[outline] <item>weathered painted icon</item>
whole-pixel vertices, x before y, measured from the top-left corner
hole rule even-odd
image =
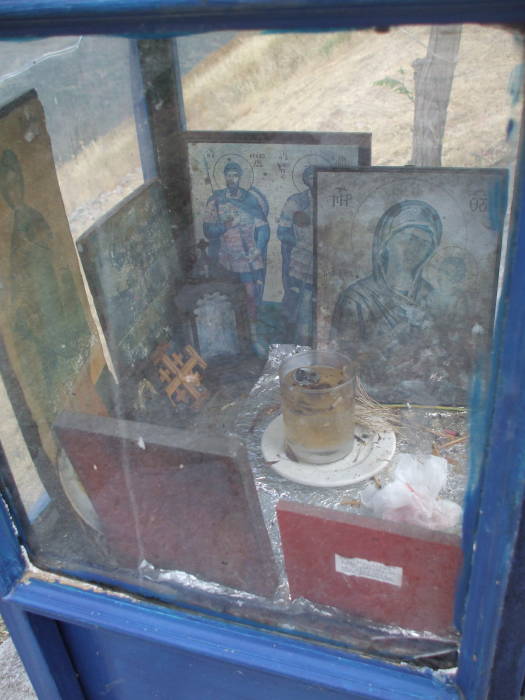
[[[158,180],[152,180],[142,185],[78,238],[77,245],[86,276],[118,376],[123,378],[137,371],[137,367],[146,360],[157,344],[162,340],[174,338],[180,323],[173,301],[176,286],[182,279],[181,267],[162,186]]]
[[[73,240],[62,200],[43,108],[34,90],[30,91],[0,109],[0,370],[7,395],[36,471],[32,473],[31,463],[13,462],[13,469],[24,469],[24,476],[15,471],[16,477],[31,483],[29,500],[37,499],[41,491],[38,476],[52,500],[65,504],[65,481],[59,479],[63,457],[51,428],[57,413],[67,407],[80,407],[88,412],[104,414],[105,407],[94,386],[105,363],[83,283]],[[13,440],[13,423],[2,421],[2,439]]]
[[[196,239],[204,236],[209,243],[208,254],[218,264],[213,274],[217,277],[217,267],[236,276],[244,286],[252,349],[259,355],[266,354],[268,345],[275,342],[311,343],[313,326],[313,243],[314,239],[313,176],[316,167],[344,167],[370,164],[371,134],[315,133],[186,132],[188,151],[194,234]]]
[[[60,260],[54,248],[55,236],[43,214],[26,201],[23,170],[18,157],[12,149],[5,149],[0,154],[0,193],[11,212],[11,240],[9,260],[9,317],[14,346],[20,362],[24,367],[24,377],[31,385],[48,417],[52,417],[57,399],[57,391],[70,380],[76,365],[86,360],[89,353],[91,334],[83,309],[78,299],[72,272],[67,260]]]
[[[100,405],[88,375],[89,364],[96,356],[101,367],[102,354],[91,317],[74,246],[59,189],[49,137],[46,131],[44,113],[35,92],[31,91],[0,111],[0,274],[2,302],[0,306],[0,327],[3,353],[2,372],[14,410],[25,410],[37,426],[45,451],[53,461],[56,456],[56,446],[49,427],[57,412],[73,401],[75,395],[100,410]],[[74,391],[82,383],[82,391]]]
[[[317,343],[337,346],[356,360],[359,374],[374,397],[387,402],[408,402],[433,405],[465,405],[476,360],[488,348],[492,331],[500,252],[506,203],[507,173],[502,170],[369,168],[365,170],[317,171],[317,251],[316,286],[317,290],[316,329]]]
[[[258,308],[262,300],[265,280],[267,246],[270,235],[268,220],[269,203],[263,193],[252,185],[248,188],[240,186],[244,171],[240,164],[240,158],[228,157],[223,170],[225,187],[213,192],[207,202],[203,225],[203,233],[210,242],[209,255],[217,260],[224,269],[237,273],[245,288],[247,308],[251,326],[254,345],[257,346],[256,320]]]
[[[372,270],[371,274],[351,284],[338,295],[332,318],[332,336],[346,345],[366,340],[371,328],[388,333],[409,318],[411,323],[419,325],[424,323],[426,310],[432,303],[433,288],[424,275],[425,267],[439,246],[442,235],[442,222],[436,210],[426,202],[415,200],[405,200],[391,206],[380,218],[375,229],[372,246]]]

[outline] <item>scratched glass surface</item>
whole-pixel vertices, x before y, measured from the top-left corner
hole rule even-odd
[[[311,34],[224,32],[139,43],[105,37],[66,37],[0,44],[0,304],[1,440],[8,464],[2,468],[3,491],[34,566],[96,582],[103,576],[124,588],[136,585],[173,601],[374,654],[436,668],[455,667],[459,637],[453,623],[455,585],[462,558],[462,515],[469,474],[471,395],[486,383],[497,297],[504,269],[522,105],[522,40],[512,29],[468,25]],[[300,464],[287,447],[281,414],[279,367],[285,359],[309,347],[338,350],[356,362],[354,442],[344,460],[322,465]],[[297,401],[297,419],[316,410],[315,390],[326,391],[324,368],[299,368],[289,386],[311,392],[309,405]]]

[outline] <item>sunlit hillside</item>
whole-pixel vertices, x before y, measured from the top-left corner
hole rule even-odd
[[[373,134],[373,165],[403,165],[410,161],[413,114],[413,60],[426,56],[429,28],[412,26],[394,29],[385,34],[372,31],[324,34],[276,34],[244,33],[202,62],[186,76],[183,83],[188,127],[193,129],[231,130],[369,131]],[[505,163],[511,153],[505,141],[510,107],[508,87],[511,71],[521,60],[521,49],[511,32],[501,28],[489,28],[467,25],[463,29],[448,115],[443,157],[443,166],[489,166]],[[387,77],[405,85],[406,92],[397,92],[392,88],[375,85]]]
[[[372,132],[372,164],[377,165],[406,165],[411,159],[413,112],[413,61],[426,55],[430,28],[412,26],[393,29],[385,34],[372,31],[317,34],[275,34],[244,32],[202,61],[183,78],[184,105],[188,128],[196,130],[270,130]],[[506,137],[509,117],[517,117],[518,107],[512,108],[509,87],[512,71],[521,63],[522,49],[510,30],[466,25],[463,29],[448,114],[443,153],[443,166],[484,167],[511,165],[514,144],[508,143]],[[77,236],[141,183],[140,160],[134,123],[131,119],[85,147],[77,157],[58,167],[58,175],[73,234]]]

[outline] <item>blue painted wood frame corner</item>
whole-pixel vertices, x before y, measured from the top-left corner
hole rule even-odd
[[[458,680],[467,698],[482,698],[488,692],[498,636],[501,632],[502,614],[506,590],[512,567],[517,565],[513,557],[524,506],[525,484],[525,403],[522,398],[525,384],[525,314],[523,302],[525,295],[525,162],[522,139],[507,254],[506,271],[497,314],[493,344],[491,373],[485,420],[479,425],[487,427],[488,435],[473,434],[470,439],[483,445],[483,468],[476,500],[479,504],[477,527],[472,543],[471,562],[462,633],[463,632]],[[522,639],[525,629],[525,620],[522,620]]]
[[[39,580],[27,580],[10,594],[4,604],[33,615],[46,617],[61,623],[106,631],[123,639],[131,637],[151,643],[151,652],[147,652],[143,662],[146,666],[148,653],[154,655],[157,645],[201,657],[214,659],[228,667],[234,667],[240,670],[238,687],[232,689],[231,697],[248,697],[252,700],[264,699],[267,695],[263,688],[255,695],[250,695],[244,685],[242,669],[285,678],[320,690],[309,698],[358,698],[362,700],[380,700],[388,698],[419,700],[449,700],[460,697],[453,680],[430,671],[344,653],[339,649],[325,645],[311,643],[280,633],[264,631],[245,624],[239,624],[104,592],[74,588],[68,585],[50,583]]]
[[[37,695],[46,700],[83,700],[85,697],[80,687],[79,680],[73,667],[56,621],[50,617],[38,616],[28,612],[21,607],[4,600],[0,602],[0,611],[22,660]]]
[[[14,524],[10,516],[4,500],[0,496],[0,597],[5,596],[13,587],[22,574],[25,568],[25,563],[21,553],[20,545],[17,538]]]

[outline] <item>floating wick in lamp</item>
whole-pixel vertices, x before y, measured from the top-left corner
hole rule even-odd
[[[279,370],[282,409],[284,424],[286,446],[289,454],[298,461],[315,464],[324,464],[340,460],[351,451],[354,440],[354,372],[351,360],[346,356],[335,352],[313,350],[296,354],[284,361]]]
[[[261,447],[266,464],[281,476],[301,484],[317,487],[337,487],[358,483],[372,477],[388,465],[394,453],[396,444],[393,413],[368,397],[355,376],[352,363],[348,357],[331,351],[307,351],[291,356],[282,363],[279,371],[282,411],[269,425],[262,436]],[[361,421],[364,416],[375,420]]]

